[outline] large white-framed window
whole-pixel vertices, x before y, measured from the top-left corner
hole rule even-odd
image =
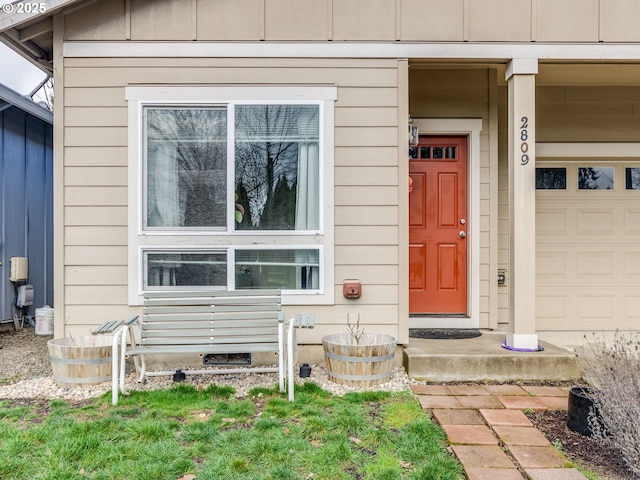
[[[131,86],[126,88],[129,119],[129,304],[138,305],[145,290],[176,290],[278,288],[283,291],[283,302],[291,304],[333,304],[333,110],[338,91],[332,86]]]

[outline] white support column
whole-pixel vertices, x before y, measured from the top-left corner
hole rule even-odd
[[[506,347],[515,350],[519,349],[534,350],[538,348],[538,337],[536,333],[535,296],[535,146],[536,139],[535,104],[535,76],[538,71],[538,59],[514,59],[507,65],[506,78],[508,82],[509,134],[508,144],[509,154],[509,207],[510,229],[510,268],[509,329],[506,340]]]

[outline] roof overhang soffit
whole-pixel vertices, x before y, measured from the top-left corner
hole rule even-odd
[[[53,59],[52,50],[49,46],[44,47],[40,40],[51,36],[53,31],[53,15],[58,12],[75,4],[84,3],[88,0],[45,0],[37,3],[38,8],[29,11],[25,8],[17,8],[18,2],[7,3],[0,13],[0,41],[50,75],[52,74],[53,68],[52,63]]]

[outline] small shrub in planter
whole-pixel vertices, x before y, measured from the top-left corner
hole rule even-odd
[[[595,336],[589,340],[580,358],[581,365],[587,380],[594,387],[591,391],[595,409],[589,416],[589,427],[593,438],[619,450],[624,461],[635,475],[640,476],[640,341],[638,334],[624,334],[617,331],[612,341],[606,341]],[[601,420],[596,416],[595,408]]]
[[[397,342],[397,338],[390,335],[375,333],[367,333],[360,326],[360,316],[354,324],[347,314],[347,332],[336,333],[324,336],[322,340],[325,356],[325,362],[329,379],[335,383],[353,386],[372,386],[387,382],[391,378]]]

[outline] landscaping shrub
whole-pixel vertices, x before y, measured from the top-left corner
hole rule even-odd
[[[640,477],[640,338],[638,334],[617,332],[611,340],[600,339],[595,334],[588,341],[579,359],[586,379],[594,388],[594,407],[589,415],[589,423],[595,439],[620,451],[622,458],[634,474]]]

